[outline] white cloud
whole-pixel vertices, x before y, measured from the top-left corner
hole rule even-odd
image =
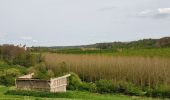
[[[153,11],[151,10],[144,10],[146,11],[139,12],[138,15],[141,16],[152,15],[153,13]]]
[[[170,14],[170,8],[159,8],[158,11],[159,13],[166,14]]]
[[[145,17],[158,18],[165,18],[170,17],[170,8],[159,8],[155,10],[146,10],[138,13],[138,16],[141,17]]]
[[[22,38],[20,39],[27,40],[32,40],[34,38],[27,36],[23,36],[19,38]]]

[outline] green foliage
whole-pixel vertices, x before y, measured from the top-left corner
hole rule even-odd
[[[26,68],[22,66],[16,65],[10,65],[5,62],[1,60],[0,63],[0,84],[8,86],[16,84],[15,83],[15,78],[23,74],[27,73]]]
[[[113,82],[108,80],[100,80],[96,82],[97,90],[97,92],[102,93],[111,93],[112,91]]]
[[[66,87],[70,90],[78,90],[82,83],[82,82],[78,75],[74,73],[71,73],[71,77],[70,75],[68,82],[69,85]]]
[[[113,81],[109,80],[100,80],[96,82],[97,90],[97,92],[102,93],[123,93],[127,95],[140,96],[144,95],[144,92],[138,87],[131,83],[121,81],[119,82],[114,83]]]
[[[34,74],[33,78],[40,79],[48,79],[54,77],[53,75],[54,75],[52,71],[49,70],[49,72],[45,64],[43,63],[39,63],[41,64],[38,64],[33,67],[29,69],[29,72],[34,73]]]
[[[82,82],[82,84],[80,84],[79,89],[79,90],[83,91],[96,92],[97,90],[96,84],[94,83],[90,83]]]
[[[33,66],[41,62],[42,58],[41,59],[41,54],[39,53],[35,54],[37,53],[28,53],[26,57],[26,63],[25,61],[26,64],[25,65],[29,67],[29,66]]]
[[[7,69],[6,74],[7,75],[9,75],[13,77],[16,77],[20,75],[20,73],[19,69],[13,68],[9,68],[11,69]]]
[[[152,57],[170,57],[170,48],[116,48],[118,49],[114,48],[116,49],[112,48],[114,49],[103,49],[99,50],[101,49],[97,50],[80,50],[82,49],[77,50],[73,51],[75,50],[70,50],[72,51],[65,49],[67,50],[58,50],[57,53],[70,54],[101,54],[105,55],[118,56],[137,56]]]
[[[96,92],[96,85],[97,84],[93,83],[82,82],[78,75],[74,73],[71,73],[71,76],[69,77],[67,89],[72,90],[79,90],[83,91]]]
[[[146,89],[147,94],[145,95],[155,97],[167,98],[170,98],[170,86],[167,84],[162,84],[158,85],[158,86],[154,88],[150,88]]]
[[[4,73],[0,75],[0,84],[6,85],[7,86],[16,84],[15,83],[15,78],[19,76],[20,74],[21,76],[21,71],[20,73],[19,69],[13,68],[9,68],[11,69],[7,69]]]
[[[139,87],[129,82],[119,81],[121,82],[116,82],[114,85],[114,87],[115,91],[119,93],[123,93],[127,95],[136,96],[141,96],[145,95],[145,92]]]
[[[43,62],[39,64],[35,64],[37,65],[31,67],[31,68],[28,69],[30,73],[34,73],[36,74],[32,77],[34,78],[39,79],[48,79],[61,76],[66,74],[67,72],[68,74],[68,70],[66,64],[64,62],[60,63],[56,66],[54,67],[50,67],[44,63]]]

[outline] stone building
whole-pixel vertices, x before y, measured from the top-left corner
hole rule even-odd
[[[32,74],[34,73],[23,76],[17,78],[16,81],[16,88],[20,90],[33,90],[42,91],[57,92],[66,92],[67,80],[67,78],[71,75],[69,74],[59,77],[55,78],[52,78],[48,80],[34,79],[32,78],[34,74]]]

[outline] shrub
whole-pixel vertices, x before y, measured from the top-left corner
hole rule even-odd
[[[129,95],[142,96],[146,93],[144,92],[143,92],[141,88],[129,82],[121,81],[114,83],[114,87],[113,85],[112,88],[113,92],[119,93],[123,93],[127,95]]]
[[[149,96],[156,97],[161,97],[166,98],[164,97],[169,98],[170,98],[170,86],[166,84],[161,84],[154,89],[149,89],[152,91],[147,91],[147,95]]]
[[[82,83],[79,88],[79,90],[83,91],[96,92],[96,90],[97,88],[95,83],[90,83],[82,82]]]
[[[39,63],[41,64],[38,64],[30,68],[29,71],[31,73],[35,73],[33,77],[33,78],[40,79],[48,79],[54,77],[54,72],[53,71],[48,69],[44,63]]]
[[[96,81],[97,91],[97,92],[102,93],[111,93],[113,88],[112,89],[113,85],[113,82],[109,80],[98,80],[100,81]]]
[[[11,68],[7,70],[0,76],[0,84],[1,84],[8,86],[16,84],[15,83],[15,78],[19,76],[21,74],[19,70],[15,68]]]
[[[128,95],[143,96],[145,94],[142,90],[142,89],[134,85],[134,84],[122,81],[114,83],[113,81],[109,80],[100,80],[96,82],[97,90],[97,92],[102,93],[123,93]]]
[[[14,85],[14,81],[13,78],[8,76],[7,78],[5,75],[1,75],[0,78],[0,84],[2,84],[6,86],[13,85]]]
[[[33,71],[35,74],[33,77],[37,79],[48,79],[48,71],[44,63],[39,63],[41,64],[36,64],[38,65],[34,66],[34,70]]]
[[[129,95],[133,96],[131,95],[136,96],[141,96],[145,95],[145,91],[144,93],[141,88],[134,85],[135,84],[129,83],[128,83],[126,87],[125,94]]]
[[[13,77],[16,77],[20,75],[20,71],[18,69],[14,68],[11,68],[6,71],[6,75],[9,75]]]
[[[77,74],[73,73],[71,73],[71,77],[70,75],[68,82],[69,85],[66,87],[70,90],[78,90],[82,83],[82,82]]]

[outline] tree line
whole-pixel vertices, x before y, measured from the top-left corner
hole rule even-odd
[[[31,53],[30,48],[26,48],[25,44],[24,46],[18,46],[6,44],[1,46],[0,47],[0,59],[8,63],[9,64],[19,65],[27,67],[32,66],[40,62],[41,60],[41,54],[39,53]]]

